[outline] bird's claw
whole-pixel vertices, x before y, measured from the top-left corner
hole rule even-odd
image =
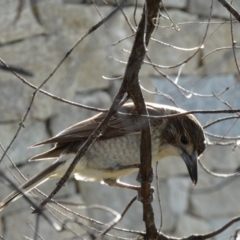
[[[154,187],[151,187],[150,190],[149,196],[147,197],[143,197],[141,194],[141,189],[138,190],[137,200],[143,203],[147,203],[146,202],[150,203],[152,202],[154,198],[153,195],[154,191]]]
[[[141,175],[140,171],[139,171],[136,179],[138,182],[146,184],[147,183],[152,183],[153,177],[154,176],[153,172],[150,173],[147,179],[148,180],[144,180]]]

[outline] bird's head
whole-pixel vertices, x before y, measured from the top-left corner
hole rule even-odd
[[[197,163],[198,157],[202,154],[205,149],[205,138],[203,129],[201,125],[193,115],[186,115],[182,116],[166,119],[165,124],[166,124],[162,132],[162,137],[164,140],[164,145],[167,145],[171,152],[171,155],[181,156],[187,167],[189,174],[194,185],[197,183],[198,178],[197,167]]]

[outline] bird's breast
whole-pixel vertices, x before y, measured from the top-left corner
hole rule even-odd
[[[120,137],[97,141],[91,147],[80,161],[77,166],[75,170],[75,175],[77,179],[87,181],[97,181],[108,178],[118,178],[124,175],[129,174],[137,170],[140,163],[140,134],[136,134],[134,135],[128,135]],[[157,161],[159,157],[159,140],[158,135],[156,132],[152,134],[152,153],[153,161]]]
[[[91,148],[88,151],[85,156],[85,161],[87,161],[87,166],[96,168],[101,169],[112,169],[116,168],[117,169],[123,167],[121,166],[126,166],[135,164],[140,163],[140,134],[136,134],[134,135],[130,135],[114,138],[99,141],[93,144]],[[152,133],[152,155],[155,159],[158,155],[159,149],[159,139],[156,133]]]

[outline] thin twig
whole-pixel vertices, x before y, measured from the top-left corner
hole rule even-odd
[[[238,74],[238,78],[240,78],[240,70],[236,54],[236,41],[234,39],[233,28],[232,15],[230,12],[230,19],[231,33],[232,47],[234,58],[235,63],[237,68]]]
[[[165,46],[170,47],[174,49],[182,51],[187,51],[185,52],[189,51],[193,51],[196,50],[200,48],[203,49],[204,47],[202,46],[204,45],[190,48],[185,48],[176,46],[162,41],[158,40],[154,38],[151,38],[152,41],[159,43]]]
[[[36,226],[34,230],[34,228],[29,221],[28,224],[33,231],[34,233],[34,240],[37,240],[39,237],[41,240],[45,240],[39,235],[38,231],[39,221],[39,214],[37,214],[36,219],[37,217],[36,222]]]
[[[71,101],[67,100],[68,99],[61,98],[42,89],[39,89],[39,91],[47,96],[51,97],[52,99],[75,106],[83,108],[88,110],[100,112],[107,112],[107,109],[102,109],[88,106]],[[32,88],[36,90],[38,89],[38,87],[29,82],[24,78],[18,74],[14,71],[12,70],[8,70],[11,72],[20,80],[25,84]],[[5,62],[4,60],[0,58],[0,61],[6,68],[10,68],[9,67]]]
[[[217,123],[224,121],[233,119],[240,118],[239,116],[228,116],[230,117],[225,117],[217,119],[203,126],[204,130],[205,129]]]
[[[125,1],[126,0],[122,0],[121,4],[115,9],[107,16],[92,27],[80,38],[66,54],[62,59],[57,65],[47,78],[43,81],[33,94],[28,108],[22,120],[19,125],[19,127],[14,136],[12,140],[6,149],[6,150],[3,154],[0,160],[1,161],[5,156],[8,151],[17,137],[21,129],[24,125],[23,124],[25,121],[31,108],[35,98],[38,92],[55,73],[59,68],[62,64],[76,47],[77,45],[91,33],[95,31],[97,29],[113,16],[115,14]],[[15,73],[13,73],[16,75],[19,75]],[[4,65],[6,64],[3,61]]]
[[[205,134],[212,137],[221,139],[226,140],[239,140],[240,138],[240,136],[235,137],[219,135],[210,133],[205,131]]]
[[[179,238],[167,236],[161,233],[159,236],[158,240],[200,240],[211,239],[215,236],[216,236],[221,233],[227,229],[232,225],[237,222],[240,221],[240,216],[236,216],[238,217],[233,218],[228,222],[224,225],[218,229],[209,233],[205,234],[195,234],[185,237]]]
[[[136,14],[138,4],[138,0],[136,0],[135,3],[133,16],[134,22],[136,27],[137,27]]]
[[[208,56],[209,55],[213,53],[221,50],[232,49],[232,46],[225,46],[227,47],[223,47],[217,48],[207,53],[202,57],[201,56],[201,60]],[[240,46],[235,46],[235,49],[240,49]]]
[[[100,124],[88,138],[78,151],[72,162],[63,176],[57,184],[57,186],[48,197],[48,198],[43,201],[40,205],[40,207],[41,207],[45,206],[50,199],[52,199],[65,183],[70,176],[75,167],[80,160],[84,155],[86,151],[90,148],[93,143],[99,136],[102,132],[104,132],[107,127],[108,122],[113,114],[115,113],[122,98],[124,94],[124,91],[119,91],[112,104],[108,112],[103,120]],[[35,211],[32,212],[35,213]]]
[[[160,192],[159,180],[158,175],[158,162],[156,162],[156,174],[155,172],[156,178],[155,176],[156,180],[157,196],[158,202],[160,213],[160,223],[158,231],[159,234],[161,230],[163,225],[163,218],[162,214],[163,214],[161,201]]]
[[[6,175],[3,171],[0,170],[0,173],[1,177],[2,177],[8,181],[14,189],[15,190],[19,192],[21,194],[22,194],[26,201],[27,201],[32,207],[33,205],[36,210],[36,212],[40,213],[47,221],[52,226],[56,229],[56,225],[53,224],[50,220],[40,208],[28,197],[27,196],[21,189],[17,187],[13,181],[7,176]]]
[[[115,218],[111,224],[110,222],[110,226],[105,230],[101,233],[97,239],[103,239],[101,238],[105,236],[104,235],[108,232],[118,223],[119,223],[124,216],[127,212],[133,203],[137,200],[137,196],[135,196],[127,205],[123,212],[118,216],[117,216],[116,220]]]
[[[225,179],[219,183],[214,186],[210,187],[197,189],[191,188],[189,189],[189,193],[194,194],[194,195],[197,194],[210,194],[214,192],[214,191],[218,191],[224,187],[230,184],[234,181],[239,180],[239,176],[234,176],[236,177],[233,177]]]
[[[144,43],[145,52],[148,52],[146,41],[146,37],[148,24],[148,20],[147,17],[145,17],[144,31],[143,38],[143,45]],[[144,9],[145,11],[145,16],[149,16],[148,15],[148,1],[145,1]]]
[[[200,159],[199,161],[198,161],[200,165],[203,169],[204,171],[213,176],[220,178],[226,178],[238,176],[240,175],[240,172],[238,172],[227,174],[222,174],[213,172],[205,166],[204,165],[201,161]]]

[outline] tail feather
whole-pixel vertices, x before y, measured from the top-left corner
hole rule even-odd
[[[40,154],[36,155],[29,159],[29,161],[35,161],[44,160],[55,159],[59,157],[60,157],[60,156],[63,152],[64,151],[64,147],[55,147],[47,151]]]
[[[23,191],[21,192],[27,193],[49,179],[56,169],[61,165],[65,163],[65,161],[56,161],[51,165],[46,168],[42,171],[31,178],[22,185],[19,188]],[[0,204],[0,211],[1,211],[10,203],[22,197],[22,193],[19,191],[15,190],[3,200]]]
[[[30,148],[32,148],[39,147],[39,146],[51,143],[57,143],[56,137],[51,137],[53,138],[50,138],[41,142],[35,144],[29,147]]]

